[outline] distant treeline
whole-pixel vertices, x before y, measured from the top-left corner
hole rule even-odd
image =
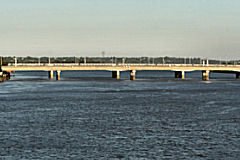
[[[12,57],[2,57],[2,65],[6,65],[9,63],[15,63],[16,60],[18,64],[19,63],[68,63],[116,63],[114,64],[121,63],[135,63],[156,64],[202,64],[203,60],[207,60],[206,59],[196,58],[188,58],[168,57],[118,57],[49,57],[40,57],[42,58],[35,57],[31,57],[27,56],[29,57],[16,57],[18,58]],[[240,64],[240,61],[221,61],[217,60],[209,59],[209,64]]]

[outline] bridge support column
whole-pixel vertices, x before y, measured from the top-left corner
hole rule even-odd
[[[7,77],[9,81],[11,78],[11,71],[8,71]]]
[[[175,78],[178,78],[185,79],[185,71],[175,71]]]
[[[11,76],[11,71],[4,71],[3,70],[2,75],[4,78],[4,80],[10,80]]]
[[[206,71],[202,71],[202,80],[207,81],[209,80],[209,73],[210,73],[207,69]]]
[[[11,79],[11,75],[12,71],[7,71],[7,80],[10,80]]]
[[[130,80],[135,80],[136,78],[136,70],[131,70],[130,73]]]
[[[240,72],[237,72],[236,75],[236,79],[240,79]]]
[[[53,71],[51,70],[52,71],[48,71],[48,77],[49,79],[53,79]]]
[[[60,75],[61,71],[56,71],[56,80],[60,80]]]
[[[120,71],[112,71],[112,78],[120,79]]]

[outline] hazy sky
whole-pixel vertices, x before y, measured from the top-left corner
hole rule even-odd
[[[240,59],[240,0],[0,0],[0,54],[6,56],[67,56],[101,56],[101,52],[105,51],[107,56],[179,56],[203,57],[227,59]]]

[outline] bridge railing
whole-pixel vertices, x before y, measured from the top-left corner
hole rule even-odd
[[[199,67],[203,66],[208,67],[206,66],[212,67],[210,66],[225,67],[227,66],[232,67],[230,66],[240,67],[240,65],[233,64],[229,65],[217,64],[198,64],[156,64],[148,63],[150,64],[142,63],[117,63],[119,64],[111,63],[49,63],[51,64],[45,63],[16,63],[18,64],[13,63],[9,63],[8,66],[27,66],[31,67],[38,66],[72,66],[164,66],[169,67],[174,66],[178,67],[187,66],[191,67],[194,66]]]

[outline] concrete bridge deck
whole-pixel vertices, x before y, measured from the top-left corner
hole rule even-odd
[[[211,65],[189,64],[110,64],[106,63],[88,64],[79,64],[75,63],[71,64],[67,64],[62,63],[64,64],[12,64],[8,66],[2,66],[2,70],[10,72],[13,71],[48,71],[49,73],[49,78],[53,78],[53,71],[56,71],[56,80],[60,79],[60,72],[62,71],[93,70],[99,71],[100,70],[112,71],[112,77],[115,78],[120,78],[120,72],[123,71],[130,71],[130,78],[131,80],[135,80],[135,75],[136,71],[150,70],[169,71],[174,71],[175,73],[175,78],[180,78],[184,79],[185,77],[185,72],[196,71],[202,71],[203,75],[203,80],[209,80],[209,73],[212,72],[227,73],[231,73],[236,74],[236,78],[240,78],[240,65]]]

